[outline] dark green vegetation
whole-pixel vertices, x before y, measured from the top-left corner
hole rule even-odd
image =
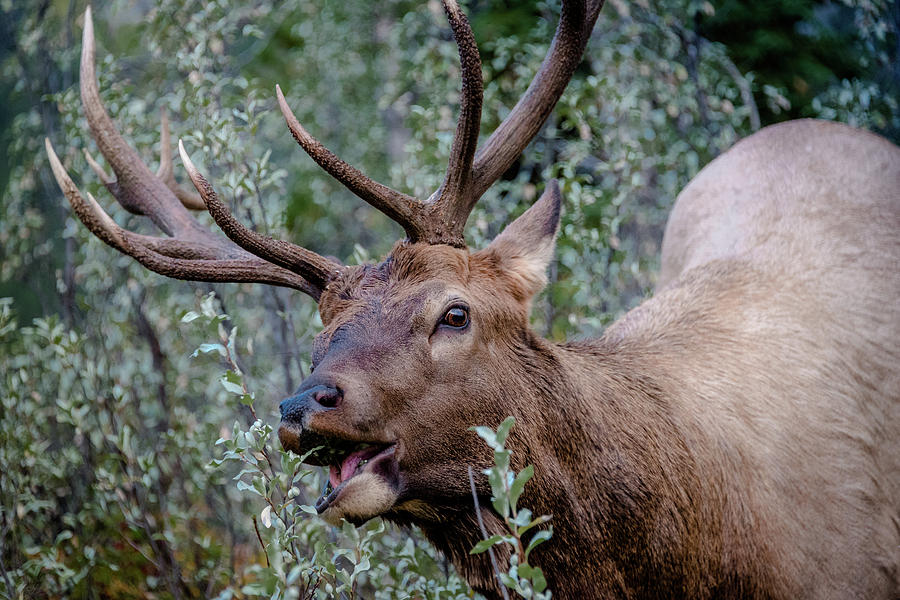
[[[297,498],[312,500],[322,476],[305,471],[270,438],[278,401],[308,373],[308,346],[318,324],[314,303],[302,294],[259,286],[190,284],[162,279],[102,244],[74,220],[47,167],[41,138],[49,136],[82,190],[91,191],[121,224],[150,233],[150,225],[116,207],[87,166],[81,149],[97,152],[85,129],[75,84],[84,3],[0,1],[3,39],[0,126],[3,147],[0,294],[15,299],[0,305],[0,502],[0,597],[322,597],[342,591],[348,597],[467,597],[465,587],[414,533],[396,531],[377,522],[336,532],[303,513]],[[608,2],[584,62],[547,126],[507,177],[488,192],[469,222],[468,242],[479,248],[536,198],[547,178],[560,177],[566,204],[553,281],[534,311],[535,328],[554,339],[595,333],[652,289],[663,223],[678,190],[710,159],[761,124],[792,116],[837,118],[899,138],[897,2],[706,3],[687,0],[662,4]],[[319,171],[290,138],[274,103],[274,83],[280,83],[301,122],[341,157],[391,186],[423,197],[438,186],[451,143],[459,83],[456,50],[437,2],[324,2],[163,2],[149,9],[122,1],[95,7],[102,94],[112,115],[153,169],[157,162],[159,110],[165,107],[192,157],[246,224],[351,262],[380,257],[402,231]],[[473,2],[467,6],[483,56],[486,86],[483,133],[489,133],[526,87],[553,34],[555,3]]]

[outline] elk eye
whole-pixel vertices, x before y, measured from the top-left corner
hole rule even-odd
[[[466,327],[469,321],[468,310],[462,307],[457,306],[449,309],[444,316],[441,322],[442,325],[446,325],[450,327],[460,329]]]

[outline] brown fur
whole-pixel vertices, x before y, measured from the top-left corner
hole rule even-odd
[[[666,231],[660,291],[609,328],[602,339],[557,345],[537,337],[528,326],[530,299],[541,286],[557,223],[559,200],[549,193],[483,251],[399,242],[382,265],[350,268],[322,294],[320,308],[325,328],[316,341],[314,377],[343,389],[342,403],[310,417],[303,432],[284,434],[288,447],[309,431],[344,438],[396,443],[402,481],[390,510],[353,508],[357,521],[379,514],[400,523],[416,523],[477,590],[500,597],[486,556],[467,554],[480,537],[469,489],[466,466],[489,466],[491,454],[468,426],[496,426],[509,414],[517,419],[509,441],[517,468],[534,463],[535,475],[520,503],[538,514],[553,514],[554,538],[533,554],[559,598],[897,598],[900,591],[900,233],[900,149],[879,138],[841,125],[805,121],[768,128],[741,143],[707,167],[681,194]],[[464,332],[435,327],[452,298],[466,301],[472,322]],[[503,531],[499,517],[485,507],[484,517],[490,533]],[[477,482],[482,507],[490,506],[487,481]]]

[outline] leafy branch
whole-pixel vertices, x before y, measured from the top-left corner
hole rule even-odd
[[[534,477],[534,467],[530,464],[517,473],[510,466],[511,451],[505,446],[508,435],[515,422],[514,416],[505,418],[495,433],[490,427],[480,426],[471,428],[494,450],[494,466],[482,472],[488,477],[492,493],[491,503],[494,509],[503,520],[508,530],[507,534],[496,534],[479,541],[469,553],[478,554],[487,551],[500,544],[506,544],[512,547],[509,570],[505,573],[499,571],[498,576],[504,585],[524,598],[539,600],[547,600],[551,597],[543,571],[529,563],[530,554],[539,545],[552,537],[552,526],[535,532],[526,543],[522,538],[531,530],[546,523],[552,518],[549,514],[535,517],[530,509],[517,507],[526,484]]]

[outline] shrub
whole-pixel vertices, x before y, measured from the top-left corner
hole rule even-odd
[[[87,133],[74,84],[83,2],[69,4],[0,2],[5,23],[16,23],[15,50],[0,63],[10,101],[4,109],[8,161],[0,233],[0,293],[17,299],[0,301],[0,434],[0,596],[9,598],[290,597],[460,598],[471,594],[451,569],[418,535],[373,521],[361,528],[331,529],[303,512],[323,478],[272,440],[277,403],[309,373],[308,348],[320,325],[313,303],[286,290],[247,285],[211,285],[164,280],[102,244],[73,219],[47,168],[40,138],[50,136],[69,170],[124,226],[149,233],[153,228],[115,205],[90,174],[81,149],[97,152]],[[235,213],[258,230],[355,262],[381,257],[400,231],[324,175],[293,144],[274,105],[272,89],[279,80],[299,118],[343,158],[394,187],[425,195],[437,186],[450,148],[458,82],[455,49],[435,3],[382,2],[375,28],[370,4],[359,2],[249,2],[158,0],[146,14],[125,0],[117,0],[96,13],[101,94],[123,133],[156,168],[158,109],[168,109],[174,130]],[[469,222],[468,239],[478,248],[530,204],[547,177],[560,177],[566,198],[557,259],[547,292],[537,301],[533,326],[553,339],[596,333],[652,289],[663,220],[678,190],[711,158],[756,126],[751,89],[763,89],[777,103],[780,90],[741,74],[728,59],[727,49],[691,34],[697,2],[627,5],[612,2],[604,10],[586,59],[548,123],[511,172],[485,195]],[[485,64],[484,132],[492,130],[525,87],[543,56],[557,16],[545,2],[507,4],[487,2],[470,9]],[[872,82],[848,82],[815,99],[817,113],[877,123],[897,123],[897,103],[878,101],[878,115],[867,121],[863,98],[873,99]],[[511,536],[495,542],[514,544],[532,517],[516,507],[511,486],[527,479],[527,470],[494,490],[497,511],[509,510]],[[544,594],[524,547],[507,580],[524,593]],[[866,12],[870,42],[894,39]],[[502,447],[501,433],[480,432]]]

